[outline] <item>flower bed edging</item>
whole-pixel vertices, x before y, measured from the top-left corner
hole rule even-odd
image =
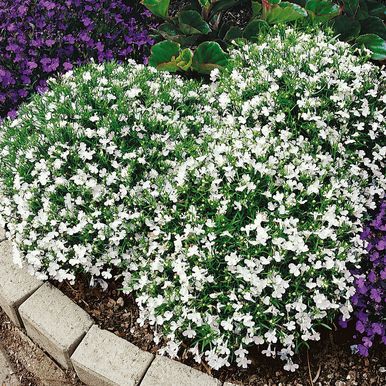
[[[35,279],[27,273],[24,269],[20,269],[12,263],[12,244],[9,240],[3,241],[0,237],[0,306],[17,326],[26,328],[26,334],[65,368],[74,367],[81,381],[87,385],[98,386],[123,385],[118,379],[125,380],[124,385],[136,386],[159,386],[163,385],[172,386],[218,386],[222,385],[220,381],[204,373],[166,357],[156,356],[141,350],[124,339],[94,325],[89,316],[78,306],[58,289]],[[16,282],[22,296],[18,302],[13,301]],[[0,236],[5,234],[0,228]],[[228,382],[223,385],[231,386]]]
[[[77,306],[59,290],[46,282],[30,297],[20,306],[19,312],[29,337],[47,352],[63,367],[67,369],[72,368],[72,363],[70,357],[76,348],[93,324],[91,317],[83,310]]]
[[[0,278],[0,306],[18,328],[23,326],[18,310],[19,306],[37,290],[43,283],[33,277],[23,270],[17,269],[12,260],[12,243],[8,241],[2,241],[5,235],[3,231],[0,228],[0,257],[1,261]]]

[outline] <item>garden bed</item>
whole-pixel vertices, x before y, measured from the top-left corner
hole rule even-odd
[[[205,364],[197,364],[188,357],[179,361],[224,381],[242,385],[276,385],[280,384],[288,386],[315,384],[313,385],[360,386],[381,385],[386,383],[386,353],[383,345],[376,345],[368,359],[351,353],[352,335],[356,332],[351,324],[346,330],[336,329],[331,332],[325,330],[320,341],[312,345],[309,351],[303,350],[300,356],[300,367],[294,375],[283,370],[281,361],[267,358],[256,350],[253,354],[253,361],[250,367],[246,370],[233,366],[215,372]],[[139,327],[136,321],[139,314],[138,308],[132,296],[122,296],[121,285],[115,281],[109,281],[107,290],[103,290],[99,287],[90,287],[87,277],[82,277],[74,284],[53,282],[59,289],[91,315],[97,324],[102,328],[110,331],[134,344],[143,350],[156,354],[161,347],[154,344],[152,331],[150,326]]]
[[[3,85],[14,84],[16,90],[0,96],[6,102],[0,114],[15,117],[14,107],[35,89],[49,88],[21,106],[15,119],[5,119],[0,132],[0,226],[5,225],[12,240],[14,263],[26,266],[41,281],[53,281],[102,325],[142,349],[178,360],[224,380],[244,383],[383,383],[385,359],[380,344],[386,344],[385,302],[386,257],[385,71],[369,61],[386,58],[384,10],[376,1],[341,7],[337,3],[310,0],[299,5],[287,1],[183,2],[181,10],[167,0],[142,2],[156,16],[164,20],[154,38],[136,28],[144,22],[150,29],[155,25],[144,13],[104,0],[97,3],[101,15],[125,27],[113,29],[87,5],[75,12],[78,2],[65,2],[61,7],[44,0],[38,4],[53,19],[55,14],[65,15],[60,25],[52,25],[53,35],[71,19],[79,32],[74,47],[63,53],[59,40],[27,39],[29,24],[22,24],[23,14],[44,27],[38,7],[14,7],[22,33],[8,34],[6,68],[14,61],[27,62],[12,73],[0,67]],[[44,284],[25,306],[23,318],[29,317],[39,325],[42,313],[55,320],[55,304],[61,297],[72,305],[58,290]],[[51,291],[58,292],[56,300],[45,310],[40,298]],[[120,62],[129,54],[146,62],[147,45],[152,47],[148,66],[131,60]],[[105,339],[94,329],[91,335],[82,326],[74,340],[86,333],[89,339]],[[27,51],[34,59],[31,62],[19,44],[43,45],[41,49]],[[70,348],[56,355],[71,367]],[[354,35],[347,36],[347,21],[356,23]],[[68,72],[46,82],[49,73]],[[334,19],[329,28],[318,24]],[[34,300],[43,308],[36,314]],[[89,316],[76,306],[90,325]],[[139,19],[127,18],[129,11]]]

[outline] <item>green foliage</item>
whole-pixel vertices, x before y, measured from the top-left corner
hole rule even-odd
[[[294,21],[306,17],[307,13],[305,9],[298,5],[293,3],[285,2],[280,2],[280,0],[271,0],[271,3],[263,2],[263,11],[262,15],[264,20],[266,20],[269,24],[273,24],[284,23]]]
[[[226,65],[228,58],[228,54],[224,53],[219,44],[215,42],[211,42],[207,41],[200,44],[195,51],[193,58],[192,64],[192,68],[197,71],[201,73],[209,74],[212,70],[219,67],[223,67]]]
[[[162,18],[166,18],[168,16],[168,12],[170,1],[171,0],[142,0],[142,4],[147,8],[155,15]]]
[[[142,2],[154,15],[163,19],[163,23],[159,26],[155,37],[159,42],[152,49],[150,64],[161,70],[174,71],[187,71],[192,70],[207,74],[210,68],[225,67],[228,61],[227,48],[230,42],[237,39],[256,41],[261,32],[266,32],[271,25],[292,22],[309,16],[314,21],[326,21],[338,14],[340,8],[328,0],[323,0],[321,4],[314,4],[315,0],[311,1],[308,8],[289,2],[277,0],[192,0],[189,5],[185,6],[174,15],[169,9],[170,0],[142,0]],[[250,8],[251,19],[238,25],[230,23],[224,17],[227,12],[237,7]],[[179,65],[178,59],[183,51],[183,65]],[[161,40],[166,40],[174,44],[164,44]],[[209,41],[216,44],[203,44]],[[184,51],[187,47],[190,51]]]
[[[341,0],[342,14],[333,20],[333,24],[335,31],[339,35],[342,40],[351,42],[360,46],[364,46],[371,51],[371,59],[382,61],[386,59],[386,29],[385,25],[386,13],[386,6],[381,1],[373,0]]]
[[[321,22],[325,22],[332,19],[340,14],[340,7],[336,4],[329,1],[321,0],[310,0],[306,2],[305,8],[308,14],[313,21]]]
[[[300,21],[307,21],[314,25],[330,22],[341,40],[348,41],[358,45],[363,45],[372,52],[371,57],[375,60],[386,60],[385,42],[386,32],[384,21],[386,13],[386,6],[377,0],[291,0],[287,1],[275,0],[193,0],[187,5],[175,12],[170,12],[170,0],[142,0],[142,2],[154,15],[163,19],[157,30],[155,37],[158,42],[152,49],[150,63],[158,69],[174,72],[179,71],[196,71],[208,75],[210,68],[221,68],[227,65],[229,58],[227,51],[228,46],[232,41],[240,39],[256,41],[262,32],[266,32],[272,25]],[[228,11],[233,11],[237,7],[250,8],[250,19],[233,25],[225,16]],[[203,44],[211,41],[214,44]],[[171,44],[165,44],[163,40],[167,41]]]
[[[363,34],[365,35],[360,35],[357,39],[357,43],[363,45],[367,48],[372,52],[372,58],[375,60],[385,60],[386,58],[386,41],[377,35],[375,34]]]

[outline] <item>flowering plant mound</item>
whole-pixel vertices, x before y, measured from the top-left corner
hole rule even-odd
[[[361,341],[358,345],[358,350],[361,355],[368,356],[370,349],[375,341],[379,339],[382,343],[386,345],[386,256],[385,252],[386,248],[386,200],[383,200],[378,213],[375,217],[366,227],[360,236],[369,243],[367,245],[368,255],[361,263],[361,269],[353,271],[356,277],[354,284],[356,291],[352,299],[356,332],[361,337]],[[345,322],[340,323],[345,326]]]
[[[17,245],[14,261],[25,264],[40,279],[75,280],[78,272],[83,271],[100,280],[123,274],[125,291],[134,291],[140,311],[139,323],[149,322],[154,328],[155,342],[163,335],[169,343],[160,351],[174,357],[183,353],[183,341],[197,361],[204,359],[216,370],[235,360],[240,367],[249,366],[248,346],[261,345],[266,356],[278,356],[286,362],[285,368],[294,371],[293,355],[301,346],[319,338],[318,328],[329,325],[339,313],[347,319],[352,311],[351,298],[355,291],[351,269],[358,265],[366,250],[360,238],[361,224],[377,199],[385,195],[384,154],[385,72],[353,54],[348,45],[320,32],[311,34],[277,28],[261,42],[236,48],[231,52],[232,66],[223,72],[212,71],[210,84],[189,80],[130,62],[124,65],[112,63],[88,65],[51,82],[51,90],[22,107],[18,118],[2,125],[0,142],[0,213]]]
[[[129,55],[140,59],[143,54],[143,48],[150,44],[151,40],[143,23],[147,18],[147,14],[137,12],[123,0],[62,0],[58,1],[40,0],[0,0],[0,77],[0,118],[8,113],[14,115],[13,109],[34,90],[44,89],[46,85],[46,80],[53,72],[70,70],[74,63],[78,64],[93,58],[98,61],[125,58]]]

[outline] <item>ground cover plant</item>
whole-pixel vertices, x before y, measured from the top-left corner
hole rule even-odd
[[[292,22],[309,17],[313,23],[325,22],[340,14],[339,6],[328,0],[323,1],[323,6],[312,0],[303,3],[304,7],[294,3],[277,0],[254,1],[248,0],[193,0],[185,2],[170,2],[170,0],[142,0],[142,4],[151,12],[162,21],[159,25],[154,36],[157,41],[162,40],[151,49],[150,64],[160,70],[166,70],[171,72],[184,71],[195,71],[200,73],[207,74],[215,68],[225,67],[229,59],[227,52],[228,45],[236,39],[255,40],[259,34],[267,31],[272,25]]]
[[[384,22],[386,19],[386,6],[383,1],[373,0],[341,0],[341,14],[333,20],[335,32],[340,35],[340,39],[358,44],[362,44],[372,52],[372,58],[375,60],[386,60],[386,27]]]
[[[250,362],[248,351],[251,345],[259,345],[265,355],[280,357],[285,363],[285,369],[293,371],[298,367],[293,355],[311,341],[319,339],[321,328],[330,326],[339,314],[345,320],[351,316],[356,283],[353,270],[359,266],[367,251],[360,235],[367,214],[385,194],[384,156],[385,71],[367,62],[365,54],[355,55],[349,45],[321,32],[305,33],[292,29],[275,28],[254,44],[244,44],[230,51],[231,65],[223,71],[212,70],[210,83],[186,79],[129,61],[123,65],[112,63],[86,65],[50,82],[51,90],[22,106],[18,119],[5,121],[0,131],[0,214],[15,242],[14,261],[25,264],[38,278],[74,281],[79,273],[87,272],[94,282],[117,277],[123,278],[125,291],[134,293],[140,312],[139,323],[149,322],[153,326],[155,342],[165,337],[168,342],[160,352],[176,358],[186,343],[195,361],[205,360],[215,370],[234,362],[246,368]]]
[[[255,41],[258,35],[266,32],[274,24],[297,23],[303,26],[311,24],[318,28],[330,23],[341,40],[349,41],[357,46],[364,46],[371,51],[371,59],[379,61],[386,60],[386,28],[384,22],[386,15],[386,6],[376,0],[345,0],[341,1],[319,0],[294,0],[290,1],[272,0],[197,0],[175,2],[168,0],[142,0],[142,4],[159,19],[160,23],[154,36],[158,42],[152,49],[150,64],[158,69],[173,72],[196,72],[207,74],[214,68],[223,68],[229,60],[227,49],[232,41],[240,39]]]
[[[383,200],[382,204],[371,222],[370,221],[361,234],[361,238],[367,241],[367,247],[368,255],[361,263],[361,268],[353,271],[356,276],[355,283],[356,292],[351,299],[354,306],[354,318],[356,333],[354,337],[356,341],[360,340],[357,348],[360,354],[367,357],[372,346],[378,341],[386,345],[386,256],[385,252],[386,248],[386,200]],[[341,321],[342,327],[347,327],[347,322]]]
[[[54,73],[67,71],[75,65],[93,59],[97,61],[134,57],[138,60],[142,60],[144,49],[152,42],[147,30],[152,26],[143,8],[134,9],[126,0],[62,0],[58,1],[38,0],[0,0],[0,119],[9,113],[15,116],[15,109],[33,91],[45,89],[46,79]]]

